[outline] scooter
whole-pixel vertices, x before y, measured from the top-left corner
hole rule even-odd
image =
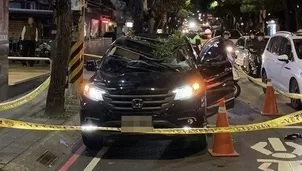
[[[239,73],[238,72],[235,66],[235,60],[236,56],[233,54],[235,54],[233,48],[230,46],[229,46],[226,48],[227,54],[228,59],[232,65],[232,69],[234,81],[234,88],[233,86],[234,92],[234,97],[236,98],[240,96],[241,92],[241,88],[238,83],[240,79]]]

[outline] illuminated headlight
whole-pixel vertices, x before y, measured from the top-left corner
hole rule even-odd
[[[190,86],[183,86],[185,87],[181,87],[174,90],[173,93],[175,93],[175,97],[174,100],[184,100],[189,99],[193,96],[194,92],[193,88]]]
[[[233,47],[229,46],[227,47],[226,48],[227,52],[229,52],[229,53],[233,52]]]
[[[103,90],[99,88],[92,85],[87,84],[86,86],[85,84],[84,91],[84,95],[88,98],[95,101],[103,101],[103,94],[107,93]]]

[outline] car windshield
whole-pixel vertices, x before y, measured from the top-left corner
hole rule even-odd
[[[139,53],[130,49],[123,47],[115,46],[109,50],[99,66],[100,69],[105,72],[115,73],[136,72],[181,72],[186,71],[192,69],[192,64],[187,57],[187,53],[184,49],[180,49],[175,52],[172,56],[162,59],[157,59],[151,56],[152,55],[148,56],[143,53]]]
[[[295,48],[297,53],[298,58],[301,59],[302,59],[302,39],[294,39]]]

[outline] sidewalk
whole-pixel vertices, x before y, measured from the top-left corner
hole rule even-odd
[[[15,171],[18,167],[14,166],[11,168],[5,168],[10,164],[15,162],[11,162],[16,159],[20,156],[25,154],[28,149],[27,155],[32,152],[29,149],[41,144],[41,141],[46,138],[55,132],[43,131],[34,131],[24,130],[10,129],[4,128],[6,129],[0,129],[0,170]],[[59,119],[39,118],[32,115],[37,114],[41,114],[44,112],[45,104],[45,98],[47,94],[47,90],[45,92],[28,104],[19,107],[10,111],[0,112],[0,117],[14,119],[18,120],[38,123],[51,124],[62,124],[67,121],[64,119]],[[67,113],[73,117],[77,118],[78,106],[74,100],[67,107]],[[37,160],[46,150],[39,150],[35,151],[42,154],[37,154],[37,158],[32,160],[31,161],[30,165],[33,165],[33,162]],[[61,136],[60,142],[55,142],[57,146],[60,144],[61,138],[64,143],[64,136]],[[21,171],[29,170],[25,168],[20,169]],[[23,157],[22,161],[26,161],[27,159]],[[57,151],[53,149],[49,149],[49,151]]]

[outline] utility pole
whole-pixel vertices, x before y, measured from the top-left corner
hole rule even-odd
[[[0,101],[2,101],[7,100],[8,84],[8,48],[9,44],[8,39],[8,23],[9,19],[8,15],[8,0],[0,0]]]
[[[69,94],[72,95],[76,95],[77,92],[79,92],[82,81],[83,83],[84,62],[84,28],[85,14],[86,4],[85,0],[72,0],[73,4],[72,3],[73,17],[73,29],[72,44],[71,51],[69,59],[68,73],[69,77]]]
[[[111,2],[114,6],[116,10],[116,17],[117,29],[116,34],[117,34],[116,36],[117,38],[122,36],[123,35],[122,30],[123,27],[125,23],[124,11],[126,7],[126,3],[124,1],[120,0],[111,0]]]

